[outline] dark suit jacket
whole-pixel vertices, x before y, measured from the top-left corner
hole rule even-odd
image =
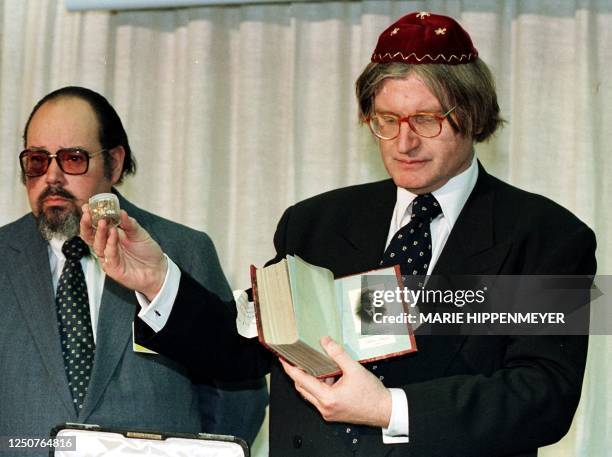
[[[0,322],[0,436],[48,437],[52,427],[65,422],[91,423],[105,426],[154,429],[163,431],[228,433],[253,439],[263,418],[268,393],[261,380],[239,388],[220,389],[211,383],[194,385],[181,366],[161,355],[136,354],[132,350],[132,322],[139,307],[134,293],[106,277],[98,321],[95,359],[89,388],[82,411],[77,415],[74,409],[63,364],[48,253],[48,245],[39,234],[32,213],[20,219],[0,229],[0,308],[3,317]],[[147,229],[173,260],[206,287],[223,297],[232,296],[220,267],[213,244],[206,235],[141,210],[121,198],[121,205]],[[40,450],[38,455],[49,455]]]
[[[418,352],[369,366],[387,387],[405,389],[409,406],[410,440],[408,444],[384,445],[378,428],[352,427],[326,423],[315,409],[300,397],[278,363],[271,363],[270,431],[270,455],[274,457],[381,456],[455,457],[464,456],[535,456],[538,447],[557,441],[567,432],[579,400],[587,346],[587,336],[505,336],[493,337],[463,336],[419,336],[417,340]],[[490,176],[481,168],[478,180],[451,233],[434,270],[434,274],[540,275],[555,274],[595,274],[595,240],[593,232],[569,212],[546,198],[519,190]],[[332,191],[301,202],[288,209],[281,218],[274,239],[278,260],[289,254],[296,254],[311,263],[329,268],[338,277],[376,268],[384,250],[397,190],[390,180]],[[166,331],[181,328],[184,335],[191,333],[184,326],[205,325],[189,305],[198,295],[186,279]],[[244,343],[241,354],[250,354],[242,360],[237,346],[234,367],[223,367],[228,372],[262,369],[270,358],[262,355],[255,364],[254,348]],[[180,357],[175,350],[185,343],[202,348],[195,339],[181,341],[179,334],[165,341],[162,333],[159,348],[174,357]],[[207,357],[206,350],[198,355]]]

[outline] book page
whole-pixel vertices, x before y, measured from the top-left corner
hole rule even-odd
[[[290,345],[271,345],[271,348],[288,361],[293,364],[300,367],[308,373],[314,376],[321,376],[341,371],[333,360],[326,355],[314,349],[300,340],[295,343]]]
[[[322,353],[324,352],[319,343],[320,337],[329,336],[338,341],[342,341],[342,325],[340,316],[337,312],[336,296],[333,275],[329,270],[309,264],[296,256],[287,256],[287,260],[291,285],[291,289],[296,319],[296,324],[300,340]]]
[[[283,260],[275,264],[257,270],[257,282],[259,286],[259,300],[263,334],[264,340],[270,344],[289,344],[297,341],[297,332],[288,275],[287,262]]]
[[[410,328],[406,325],[405,332],[399,335],[385,332],[370,332],[372,322],[376,320],[375,313],[382,311],[386,314],[390,312],[389,303],[385,304],[386,308],[378,308],[372,305],[372,295],[374,291],[395,290],[398,286],[396,275],[394,268],[388,268],[337,279],[335,282],[342,319],[343,333],[343,343],[347,352],[356,360],[364,360],[383,357],[412,349],[412,342],[409,336]],[[398,313],[403,311],[403,305],[400,301],[395,306]],[[381,330],[386,330],[383,325]],[[381,329],[379,325],[376,329]]]

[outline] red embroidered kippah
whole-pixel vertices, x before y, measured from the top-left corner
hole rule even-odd
[[[384,63],[391,62],[401,62],[413,64],[428,64],[432,63],[453,64],[464,64],[475,60],[479,56],[467,32],[453,19],[447,16],[424,12],[413,12],[401,18],[385,30],[379,37],[377,45],[371,58],[372,62]]]

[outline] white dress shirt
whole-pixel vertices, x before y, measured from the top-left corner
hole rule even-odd
[[[478,176],[477,161],[475,155],[468,169],[451,179],[443,186],[431,193],[439,202],[442,212],[430,223],[430,229],[432,240],[432,256],[426,275],[430,275],[437,262],[451,231],[476,183]],[[408,411],[409,407],[404,390],[399,388],[390,388],[392,399],[392,413],[388,428],[383,428],[383,442],[388,443],[395,443],[408,442],[409,428]],[[409,222],[412,214],[412,203],[418,195],[398,186],[396,203],[392,217],[386,244],[388,246],[397,231]]]
[[[166,324],[169,312],[161,314],[158,309],[171,309],[177,294],[180,280],[180,269],[168,258],[168,270],[162,288],[153,301],[149,302],[143,294],[136,292],[136,296],[141,306],[139,316],[157,332]],[[94,252],[90,250],[90,255],[84,257],[80,260],[85,277],[89,301],[93,338],[96,343],[97,325],[106,275],[102,269],[98,259]],[[65,239],[54,238],[49,241],[48,250],[53,287],[56,293],[59,281],[66,259],[62,251],[62,247]]]
[[[104,285],[106,275],[101,268],[97,258],[94,253],[90,251],[90,255],[84,257],[80,260],[85,277],[89,302],[93,337],[95,343],[97,326],[101,301]],[[61,249],[66,239],[54,238],[49,241],[48,250],[54,293],[56,293],[59,281],[66,259]]]
[[[166,323],[171,311],[178,292],[181,275],[180,269],[168,256],[164,254],[166,256],[168,268],[165,280],[159,292],[150,303],[147,297],[139,292],[136,292],[136,296],[141,307],[138,317],[151,327],[155,332],[159,332],[163,328]]]

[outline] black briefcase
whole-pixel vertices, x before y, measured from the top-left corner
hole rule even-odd
[[[140,455],[147,456],[170,457],[249,457],[249,450],[245,441],[237,437],[226,435],[174,433],[159,432],[147,430],[132,430],[109,428],[104,428],[96,425],[67,423],[57,426],[51,432],[51,441],[53,445],[50,449],[50,457],[131,457]]]

